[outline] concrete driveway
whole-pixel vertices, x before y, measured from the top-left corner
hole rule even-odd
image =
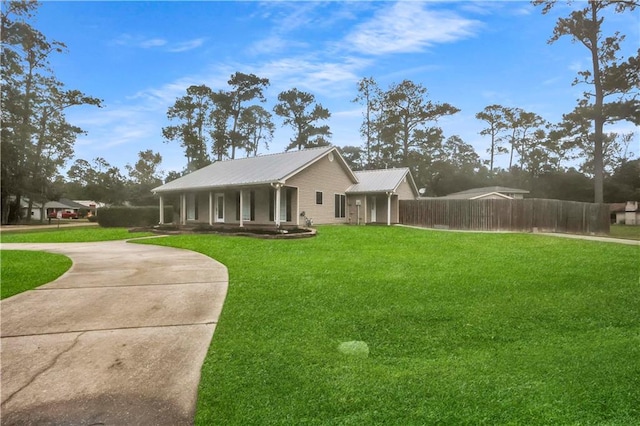
[[[63,254],[73,260],[72,268],[56,281],[0,301],[1,317],[1,424],[7,425],[50,424],[63,425],[177,425],[193,423],[201,367],[217,323],[227,291],[228,277],[226,266],[199,253],[171,248],[114,241],[110,242],[55,244],[2,244],[2,249],[37,250]]]

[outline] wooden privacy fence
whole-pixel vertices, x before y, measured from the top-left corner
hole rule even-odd
[[[399,206],[399,220],[401,224],[425,227],[461,230],[508,231],[529,232],[552,232],[586,234],[609,234],[610,214],[608,205],[568,201],[541,199],[506,200],[502,199],[470,200],[449,199],[447,200],[427,199],[425,200],[401,200]]]

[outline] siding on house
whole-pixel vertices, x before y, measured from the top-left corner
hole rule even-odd
[[[328,155],[323,157],[308,167],[286,181],[286,186],[298,187],[299,207],[298,217],[303,210],[307,217],[312,219],[315,224],[349,223],[348,207],[344,218],[335,218],[335,194],[345,195],[345,190],[354,183],[345,171],[338,158]],[[316,191],[323,192],[323,205],[316,204]]]

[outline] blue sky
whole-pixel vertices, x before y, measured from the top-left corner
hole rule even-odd
[[[558,16],[567,16],[571,10],[561,1],[548,16],[524,1],[465,1],[433,2],[403,1],[255,2],[251,1],[193,2],[55,2],[43,2],[34,23],[48,38],[66,43],[69,52],[53,57],[51,62],[59,79],[68,86],[104,100],[104,109],[81,107],[68,112],[68,119],[88,132],[76,142],[76,157],[88,160],[101,156],[124,171],[124,165],[136,163],[138,151],[150,149],[163,154],[162,170],[182,170],[187,162],[177,142],[163,143],[161,128],[167,125],[166,111],[192,84],[206,84],[215,90],[226,89],[230,75],[238,71],[271,79],[265,107],[271,110],[280,92],[294,87],[314,94],[317,101],[330,110],[334,146],[362,145],[359,129],[362,121],[362,107],[350,101],[357,95],[356,82],[364,77],[374,77],[383,89],[406,78],[427,87],[431,101],[451,103],[462,111],[439,122],[446,136],[458,135],[474,146],[480,156],[486,160],[488,141],[478,134],[484,124],[473,117],[486,106],[495,103],[535,112],[552,122],[560,121],[562,114],[572,110],[585,87],[571,85],[577,70],[588,69],[590,59],[587,49],[565,37],[551,45],[547,44]],[[625,58],[634,53],[640,39],[640,20],[637,14],[607,16],[607,31],[619,31],[627,36],[622,52]],[[259,154],[282,152],[292,135],[275,114],[276,132],[268,152],[262,147]],[[629,124],[618,124],[609,131],[629,131],[635,129]]]

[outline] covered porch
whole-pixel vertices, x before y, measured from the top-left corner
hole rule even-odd
[[[164,216],[164,207],[168,198],[176,204],[178,215],[177,225],[201,224],[216,225],[232,225],[242,227],[254,225],[300,226],[300,218],[298,189],[294,187],[289,187],[279,183],[269,185],[247,186],[236,188],[213,188],[175,193],[159,193],[160,219],[160,225],[166,224]]]
[[[368,224],[385,224],[390,225],[399,221],[399,198],[398,194],[388,191],[389,192],[350,194],[348,195],[349,223],[359,225]]]

